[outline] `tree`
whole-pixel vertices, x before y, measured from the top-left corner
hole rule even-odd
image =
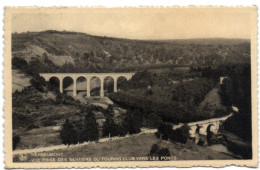
[[[41,83],[37,80],[34,78],[33,77],[30,81],[31,86],[35,87],[38,91],[43,92],[44,92],[44,90]]]
[[[89,53],[84,53],[83,58],[85,61],[89,60],[90,56]]]
[[[252,141],[252,130],[251,113],[252,115],[251,108],[251,69],[249,64],[244,64],[246,65],[235,65],[227,67],[228,73],[229,73],[228,78],[226,78],[220,88],[220,92],[221,100],[224,105],[228,107],[230,107],[233,105],[237,106],[239,110],[239,112],[235,114],[231,117],[229,118],[223,123],[224,129],[234,133],[244,139],[248,141]]]
[[[15,150],[20,142],[21,140],[20,136],[18,135],[14,135],[16,136],[13,136],[12,140],[12,144],[13,150]]]
[[[172,129],[172,125],[169,123],[162,122],[158,127],[158,132],[162,134],[162,139],[164,140],[168,140],[169,138],[169,134],[170,136],[173,130]]]
[[[159,133],[162,134],[162,139],[165,140],[171,139],[169,140],[172,142],[186,143],[190,135],[189,133],[190,127],[186,124],[185,124],[181,127],[175,130],[172,129],[172,125],[170,123],[166,123],[164,122],[159,125],[158,130]],[[160,136],[159,134],[158,136]]]
[[[42,56],[44,63],[48,63],[48,56],[46,52],[45,51],[42,55]]]
[[[153,95],[153,92],[151,88],[148,88],[146,91],[146,95]],[[149,85],[149,87],[150,87],[150,86]]]
[[[119,131],[118,131],[119,129],[117,125],[115,123],[113,118],[114,116],[113,109],[111,105],[110,104],[105,113],[106,119],[106,120],[103,126],[103,134],[101,135],[105,136],[109,136],[114,137],[112,136],[117,136],[119,135]]]
[[[92,50],[89,56],[92,58],[95,56],[94,52]]]
[[[85,121],[83,129],[84,129],[84,141],[98,141],[99,137],[98,126],[97,128],[96,120],[92,111],[93,110],[88,110],[88,111],[85,116]]]
[[[82,120],[76,125],[77,129],[76,127],[77,135],[78,135],[77,138],[79,143],[83,143],[85,141],[84,136],[85,138],[84,124],[84,120]]]
[[[175,130],[174,129],[172,134],[171,132],[170,138],[171,140],[182,143],[186,143],[187,141],[190,136],[189,132],[190,128],[187,124],[184,124],[183,126]]]
[[[55,103],[57,104],[61,104],[62,102],[62,95],[60,93],[56,95]]]
[[[169,149],[165,147],[162,147],[157,144],[154,144],[154,146],[153,144],[149,154],[150,157],[158,157],[160,161],[161,159],[162,161],[161,157],[170,157],[171,154],[170,153]]]
[[[15,69],[25,69],[28,65],[27,61],[24,59],[20,57],[13,57],[12,60],[12,68]]]
[[[159,116],[154,112],[147,114],[144,121],[146,122],[144,123],[143,124],[150,127],[157,128],[160,124],[162,122],[162,118]]]
[[[138,122],[134,117],[133,113],[127,112],[125,117],[123,121],[125,131],[129,133],[129,134],[133,134],[138,133],[141,131],[140,126],[138,123]]]
[[[66,119],[65,123],[63,124],[61,129],[60,132],[60,138],[62,141],[62,143],[66,145],[75,144],[77,143],[77,135],[73,125],[69,122],[69,119]]]

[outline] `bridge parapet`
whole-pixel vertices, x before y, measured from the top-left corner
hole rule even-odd
[[[47,82],[51,77],[56,77],[60,79],[64,79],[66,77],[71,77],[72,79],[76,79],[80,77],[85,77],[87,79],[94,77],[99,77],[97,78],[103,79],[107,77],[112,77],[114,79],[118,79],[120,77],[124,77],[128,80],[132,78],[132,76],[136,73],[40,73],[40,75],[46,79]]]

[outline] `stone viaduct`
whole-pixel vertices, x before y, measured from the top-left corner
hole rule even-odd
[[[219,127],[222,123],[223,122],[227,119],[233,115],[233,113],[230,113],[229,115],[219,118],[214,118],[206,120],[199,121],[195,122],[187,123],[187,124],[190,128],[189,134],[190,132],[190,137],[195,137],[199,134],[203,135],[207,135],[207,131],[209,130],[215,134],[217,134],[219,129]],[[173,129],[177,129],[183,126],[185,124],[181,123],[177,125],[175,125],[173,127]]]
[[[90,82],[91,78],[96,77],[100,79],[100,97],[104,97],[104,80],[106,77],[110,77],[113,79],[114,83],[114,92],[117,92],[117,79],[120,77],[124,77],[128,80],[132,78],[132,76],[136,73],[40,73],[40,77],[41,75],[47,81],[48,81],[53,77],[55,77],[59,79],[59,83],[60,87],[59,88],[61,93],[63,93],[63,79],[67,77],[68,77],[72,78],[73,82],[73,96],[76,96],[77,94],[77,80],[79,77],[83,77],[86,78],[87,82],[86,88],[87,92],[87,97],[90,97]]]

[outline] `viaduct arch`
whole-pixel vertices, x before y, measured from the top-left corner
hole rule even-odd
[[[72,78],[73,82],[73,96],[76,96],[77,94],[77,80],[79,77],[83,77],[86,78],[87,82],[86,88],[87,92],[87,97],[90,97],[90,81],[92,77],[96,77],[100,79],[100,97],[104,97],[104,79],[107,77],[112,77],[112,78],[114,82],[114,92],[117,92],[117,79],[120,77],[124,77],[128,80],[130,80],[135,73],[40,73],[40,77],[41,76],[47,81],[48,81],[53,77],[55,77],[59,79],[59,87],[60,93],[63,93],[63,80],[65,77],[69,77]]]
[[[187,124],[190,128],[189,134],[190,132],[190,137],[196,137],[196,133],[197,134],[207,135],[207,130],[210,130],[212,133],[217,134],[220,126],[224,121],[233,115],[233,113],[230,113],[229,115],[222,117],[218,118],[214,118],[206,120],[199,121],[195,122],[187,123]],[[173,129],[177,129],[183,126],[185,124],[181,123],[177,125],[175,125],[174,124]]]

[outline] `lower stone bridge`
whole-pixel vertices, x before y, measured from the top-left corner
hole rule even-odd
[[[77,94],[77,79],[80,77],[84,77],[87,81],[86,87],[87,93],[87,97],[90,97],[90,82],[91,78],[96,77],[100,79],[100,96],[103,97],[104,97],[104,79],[108,77],[110,77],[113,79],[114,83],[114,92],[117,92],[117,79],[120,77],[124,77],[128,80],[132,78],[132,76],[136,73],[40,73],[40,77],[41,75],[47,81],[48,81],[53,77],[55,77],[59,79],[59,89],[62,94],[63,92],[63,82],[64,78],[69,77],[73,80],[73,96],[76,96]]]
[[[189,134],[190,132],[190,137],[197,137],[198,134],[203,135],[207,135],[207,132],[210,131],[215,134],[217,134],[220,126],[224,121],[233,115],[233,113],[230,113],[229,115],[219,118],[214,118],[206,120],[199,121],[195,122],[187,123],[187,124],[190,128]],[[177,129],[183,126],[184,125],[182,122],[181,124],[175,125],[174,124],[173,129]]]

